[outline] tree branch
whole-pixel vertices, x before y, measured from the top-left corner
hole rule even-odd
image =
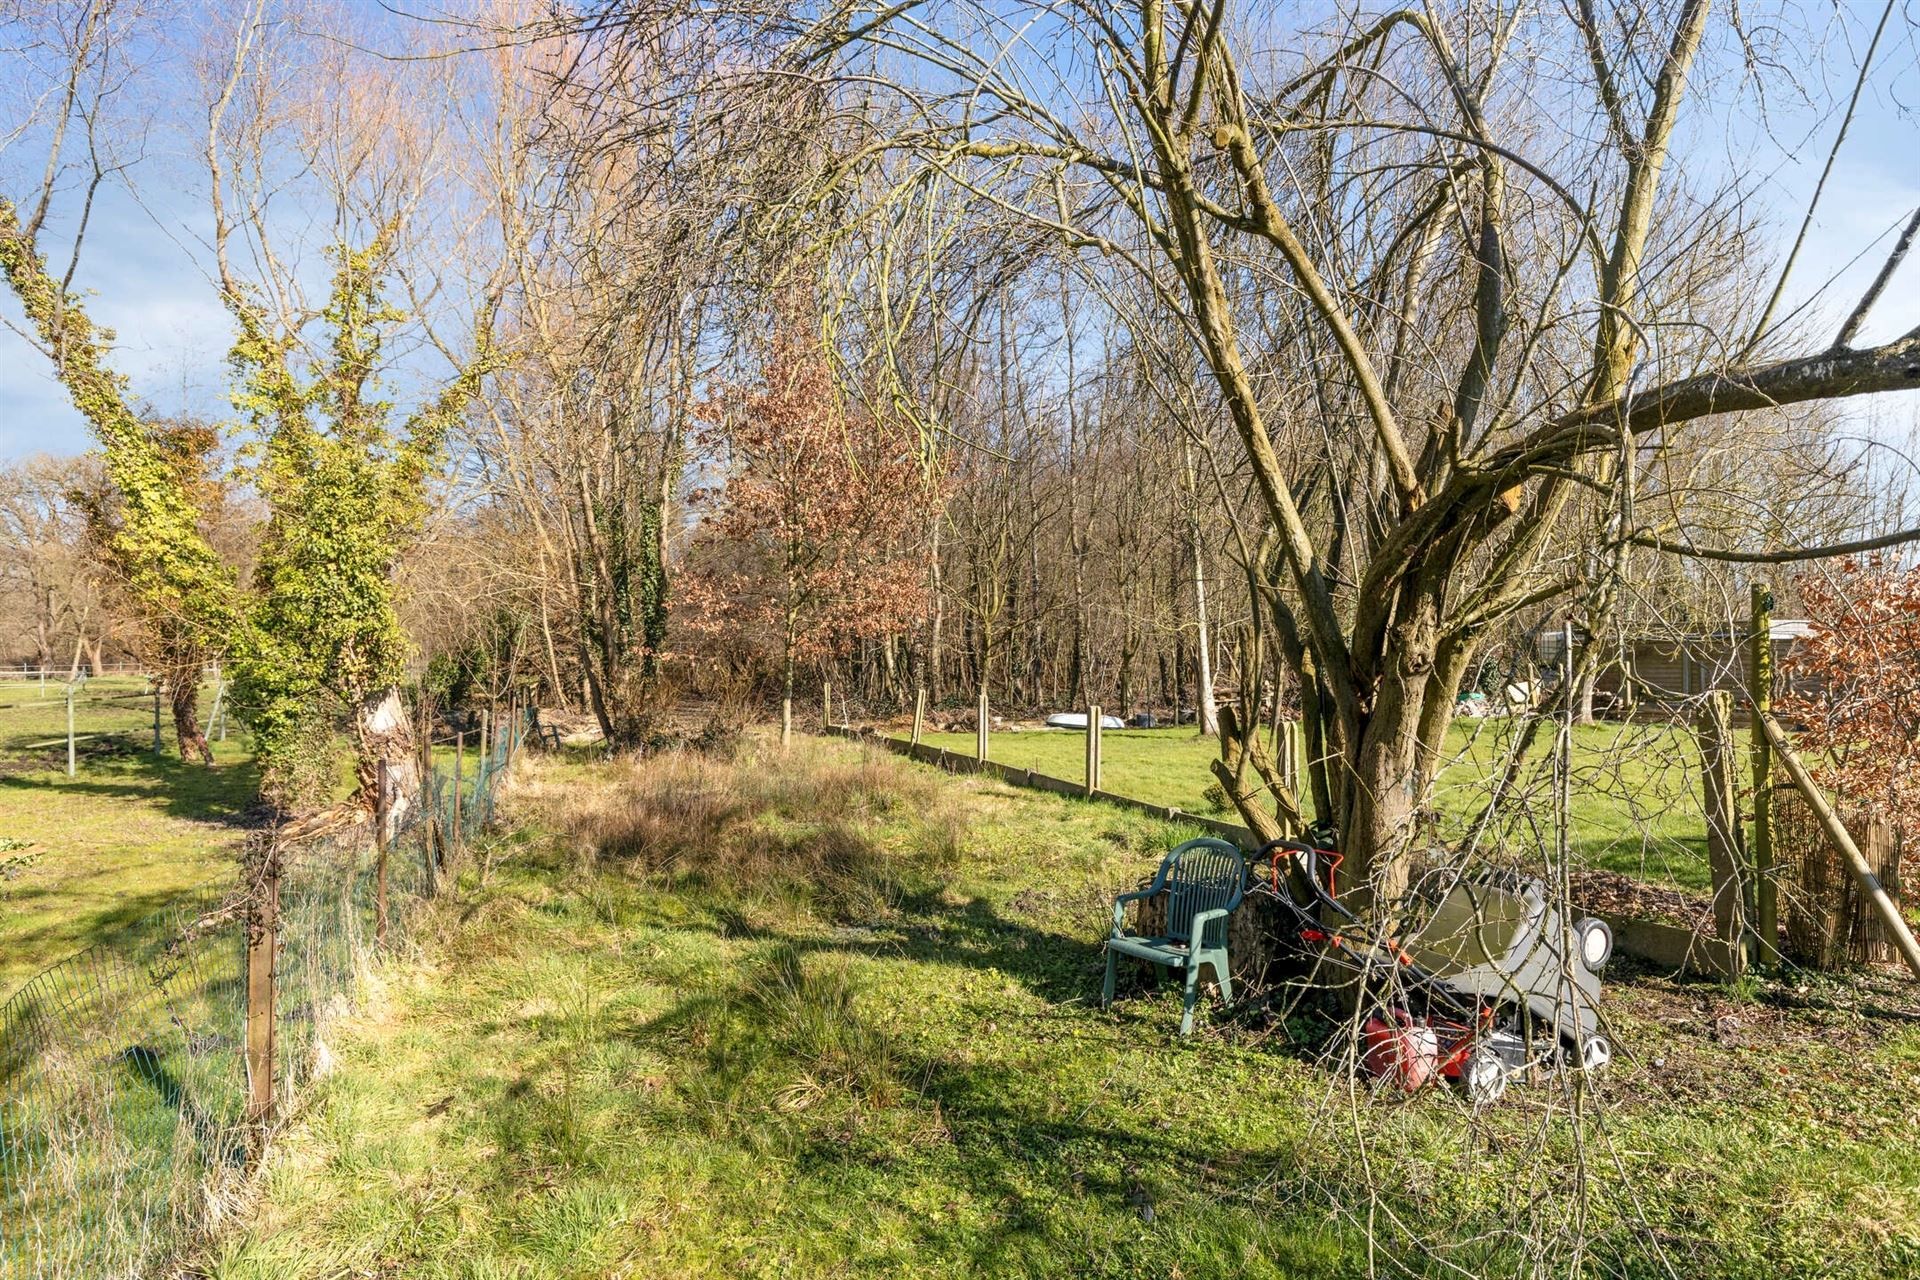
[[[1920,208],[1916,208],[1891,252],[1874,280],[1865,292],[1837,334],[1834,343],[1834,349],[1848,349],[1872,308],[1878,300],[1886,285],[1907,254],[1920,227]]]
[[[1909,529],[1894,533],[1844,543],[1774,552],[1746,552],[1724,549],[1695,547],[1689,543],[1670,542],[1647,534],[1636,534],[1625,540],[1628,544],[1686,557],[1732,563],[1775,564],[1830,558],[1860,554],[1920,540],[1920,529]]]

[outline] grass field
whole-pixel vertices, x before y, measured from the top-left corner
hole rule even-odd
[[[1688,732],[1658,725],[1598,724],[1575,727],[1571,820],[1573,848],[1585,864],[1687,889],[1706,889],[1710,883],[1696,749]],[[1231,817],[1207,799],[1210,761],[1218,756],[1214,740],[1185,729],[1105,731],[1102,736],[1102,786],[1109,791],[1203,815]],[[1502,771],[1516,723],[1506,719],[1456,721],[1448,736],[1449,763],[1440,774],[1435,799],[1443,837],[1460,836],[1484,804],[1492,782]],[[988,750],[997,761],[1072,780],[1084,777],[1085,736],[1077,731],[1035,730],[994,733]],[[1515,810],[1532,810],[1544,822],[1551,809],[1543,773],[1515,798]],[[923,741],[971,757],[977,747],[970,733],[925,733]],[[1538,838],[1531,829],[1515,826],[1506,837],[1524,842]],[[1550,735],[1534,752],[1543,764]]]
[[[851,744],[804,740],[788,758],[757,745],[736,765],[669,756],[640,764],[529,764],[492,880],[463,883],[422,956],[372,974],[367,1012],[330,1048],[335,1068],[269,1162],[259,1204],[212,1248],[199,1273],[225,1280],[309,1277],[888,1276],[1317,1277],[1565,1273],[1576,1234],[1590,1275],[1867,1278],[1920,1269],[1920,1012],[1908,987],[1860,991],[1809,984],[1751,995],[1616,972],[1606,1005],[1626,1054],[1572,1118],[1552,1085],[1526,1087],[1477,1115],[1446,1094],[1374,1098],[1313,1056],[1328,1031],[1324,1015],[1209,1012],[1194,1040],[1178,1041],[1175,994],[1135,993],[1107,1013],[1095,1008],[1106,899],[1148,871],[1179,830],[1116,809],[933,772]],[[1587,1152],[1579,1226],[1571,1220],[1576,1142]]]
[[[0,998],[46,965],[129,926],[189,889],[230,873],[246,812],[258,788],[254,771],[238,736],[215,744],[216,768],[184,764],[173,751],[171,723],[164,723],[163,754],[151,752],[152,703],[125,698],[145,686],[141,680],[105,679],[89,683],[76,714],[77,731],[97,735],[80,744],[78,777],[65,776],[65,699],[39,700],[37,687],[0,683],[0,726],[0,844],[12,849],[0,856],[18,860],[0,872]],[[56,738],[55,747],[35,746]]]
[[[225,741],[214,740],[215,768],[183,763],[176,753],[170,715],[162,721],[162,753],[153,753],[153,707],[143,677],[107,677],[87,682],[76,697],[77,777],[66,777],[66,707],[62,685],[50,684],[44,698],[36,681],[0,681],[0,1000],[32,974],[82,948],[115,936],[195,886],[229,878],[259,785],[242,732],[236,724]],[[477,746],[467,746],[464,785],[468,796],[476,784]],[[433,749],[435,767],[451,774],[455,753],[451,745]],[[342,754],[341,796],[353,787],[352,761]],[[214,693],[210,683],[200,693],[202,720],[210,714]]]

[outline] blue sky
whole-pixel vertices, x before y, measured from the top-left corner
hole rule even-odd
[[[225,406],[224,355],[233,333],[216,291],[189,252],[190,236],[205,233],[201,213],[185,198],[170,198],[153,210],[143,209],[123,187],[107,192],[97,206],[76,280],[93,294],[87,302],[95,321],[116,331],[114,367],[129,378],[136,394],[162,412],[192,411],[217,415]],[[50,363],[13,331],[0,332],[0,460],[41,452],[67,454],[83,452],[93,445],[87,428],[54,378]],[[16,323],[20,317],[9,296],[0,302],[0,313]],[[148,191],[148,198],[170,195]]]
[[[207,215],[185,147],[156,134],[154,156],[132,171],[137,197],[124,187],[108,187],[96,207],[77,282],[90,293],[94,318],[117,331],[114,366],[129,377],[136,395],[160,412],[191,412],[217,417],[226,409],[223,356],[232,332],[204,268]],[[1788,301],[1798,303],[1830,276],[1840,276],[1812,320],[1813,333],[1830,333],[1878,266],[1895,226],[1920,204],[1920,45],[1911,15],[1897,13],[1875,61],[1880,69],[1836,166]],[[1753,168],[1779,245],[1790,239],[1838,123],[1782,105],[1770,138],[1742,138],[1731,152],[1728,131],[1718,127],[1682,155],[1682,163]],[[67,454],[87,450],[92,440],[41,356],[13,332],[0,330],[0,461],[40,452]],[[1920,261],[1910,261],[1888,290],[1860,342],[1884,340],[1920,325]],[[1867,30],[1881,6],[1842,2],[1838,9],[1852,39],[1819,69],[1829,95],[1844,99]],[[1857,407],[1857,415],[1878,435],[1920,422],[1920,405],[1895,398],[1885,405]],[[16,154],[0,171],[10,184],[32,169]],[[0,316],[17,323],[19,314],[10,297],[0,296]],[[176,105],[188,119],[199,109],[190,96]],[[1877,237],[1882,247],[1852,262]]]

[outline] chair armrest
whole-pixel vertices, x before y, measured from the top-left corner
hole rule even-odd
[[[1147,899],[1159,891],[1151,885],[1148,889],[1121,894],[1116,897],[1113,904],[1113,931],[1111,936],[1117,937],[1122,936],[1124,928],[1124,908],[1126,903]]]
[[[1196,952],[1204,948],[1215,947],[1224,948],[1226,940],[1224,922],[1232,913],[1233,908],[1219,908],[1196,912],[1192,918],[1190,928],[1191,948]],[[1213,942],[1208,939],[1207,932],[1217,920],[1222,923],[1218,942]]]

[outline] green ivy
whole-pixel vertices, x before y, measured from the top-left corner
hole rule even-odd
[[[232,633],[239,616],[236,579],[203,535],[188,473],[162,433],[154,431],[128,404],[125,379],[104,366],[104,353],[112,335],[94,325],[78,298],[62,289],[20,226],[14,204],[0,197],[0,266],[28,321],[54,359],[57,375],[101,444],[106,470],[121,502],[115,522],[101,532],[104,550],[118,569],[144,625],[183,646],[197,644],[216,651]]]
[[[394,430],[392,402],[379,397],[377,374],[386,333],[404,317],[380,296],[388,249],[384,235],[362,249],[336,248],[330,300],[321,318],[327,329],[326,358],[304,379],[293,371],[294,336],[269,330],[263,309],[248,298],[228,298],[240,332],[229,358],[237,379],[233,399],[258,441],[250,477],[270,510],[254,579],[254,600],[234,660],[234,698],[252,727],[266,795],[286,808],[317,802],[337,775],[332,723],[400,680],[410,648],[399,620],[394,568],[425,514],[427,482],[450,431],[486,373],[484,359],[464,370],[432,403]]]
[[[191,470],[128,404],[125,380],[103,364],[110,335],[94,326],[77,298],[63,291],[20,226],[14,205],[0,198],[0,269],[56,363],[56,372],[98,439],[120,505],[101,535],[143,617],[182,644],[197,639],[211,652],[228,653],[234,676],[233,703],[249,725],[265,798],[286,810],[325,800],[337,775],[335,724],[374,695],[399,683],[409,649],[398,616],[394,569],[426,510],[426,485],[450,431],[490,370],[484,323],[480,356],[396,431],[391,424],[393,405],[379,396],[377,376],[386,334],[405,317],[380,295],[390,247],[384,233],[362,248],[336,247],[329,303],[320,317],[328,333],[325,357],[303,378],[294,368],[299,333],[272,328],[265,308],[246,295],[225,298],[239,330],[228,359],[236,376],[232,400],[254,436],[249,477],[270,511],[251,591],[245,593],[203,535]]]

